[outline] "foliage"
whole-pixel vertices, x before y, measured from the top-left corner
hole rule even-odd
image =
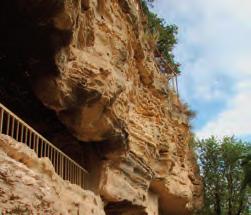
[[[172,64],[178,74],[179,72],[180,74],[179,65],[174,59],[174,56],[172,52],[172,51],[174,47],[177,42],[177,38],[176,38],[178,31],[178,27],[175,25],[169,25],[165,23],[164,19],[160,18],[154,13],[149,10],[149,2],[150,4],[155,1],[153,0],[142,0],[142,4],[143,10],[146,15],[147,19],[147,23],[146,28],[145,30],[147,34],[154,35],[153,38],[157,38],[156,37],[157,34],[158,38],[156,41],[156,46],[157,50],[161,53],[168,62]]]
[[[247,186],[251,187],[251,150],[249,150],[249,152],[241,156],[242,162],[241,164],[244,171],[244,178],[243,182],[242,187],[244,190]]]
[[[250,188],[242,184],[247,184],[245,177],[245,171],[243,171],[242,166],[245,165],[243,161],[246,157],[241,160],[240,157],[250,149],[250,144],[245,143],[238,141],[233,137],[225,137],[220,141],[213,137],[208,138],[208,139],[200,141],[198,140],[194,141],[192,145],[197,153],[199,163],[204,181],[205,206],[198,214],[209,215],[219,215],[223,214],[234,215],[238,215],[242,214],[245,215],[249,214],[248,209],[247,196],[250,195]]]

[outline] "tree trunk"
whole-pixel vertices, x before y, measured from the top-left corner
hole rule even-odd
[[[221,215],[221,203],[220,196],[218,192],[218,190],[216,190],[215,193],[215,203],[214,207],[215,213],[217,215]]]
[[[231,171],[230,169],[227,175],[228,191],[228,213],[226,214],[231,215],[233,214],[232,202],[234,201],[232,201],[233,193],[233,182],[231,172]]]
[[[238,210],[236,214],[237,215],[241,215],[242,212],[244,208],[244,204],[245,192],[245,188],[244,190],[242,189],[241,191],[240,202]]]

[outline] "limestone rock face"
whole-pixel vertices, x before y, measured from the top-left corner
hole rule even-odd
[[[24,144],[16,142],[15,140],[7,136],[0,135],[0,207],[2,213],[15,214],[49,214],[53,215],[58,214],[70,215],[85,214],[105,215],[101,198],[90,191],[83,190],[79,187],[61,179],[55,172],[51,163],[47,158],[38,158],[36,154]]]
[[[43,59],[39,57],[31,62],[30,68],[36,75],[32,76],[33,80],[33,89],[36,95],[46,107],[55,111],[59,119],[76,138],[83,144],[95,142],[99,147],[102,158],[95,177],[98,182],[95,192],[100,195],[105,203],[106,214],[121,214],[125,215],[140,214],[154,215],[161,214],[190,214],[194,208],[199,208],[202,203],[202,185],[194,159],[188,145],[190,134],[188,111],[173,91],[169,89],[166,75],[161,73],[155,62],[153,51],[147,41],[147,36],[144,32],[144,19],[139,0],[43,0],[39,1],[17,0],[22,12],[28,17],[36,17],[33,21],[35,25],[48,27],[48,45],[52,51],[51,60],[54,66],[46,67],[41,67]],[[7,164],[15,168],[20,165],[24,171],[30,171],[25,166],[15,162],[4,153],[1,154],[11,161]],[[95,198],[92,194],[84,193],[90,199]],[[52,12],[47,14],[40,13],[45,10]],[[41,181],[44,187],[51,186],[45,183]],[[30,177],[35,179],[30,172]]]

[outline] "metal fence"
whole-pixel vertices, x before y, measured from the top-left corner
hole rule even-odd
[[[178,83],[177,76],[174,76],[170,78],[168,82],[168,84],[173,91],[179,96],[179,92]]]
[[[84,177],[86,173],[86,170],[74,161],[37,132],[12,112],[0,103],[0,134],[4,134],[10,136],[19,142],[26,144],[28,146],[35,151],[38,157],[48,157],[52,163],[55,169],[56,173],[64,179],[69,181],[74,184],[76,184],[84,188]]]
[[[161,52],[156,49],[154,55],[155,53],[155,62],[159,69],[161,73],[166,74],[168,83],[168,87],[169,85],[171,90],[172,90],[179,96],[178,80],[177,79],[178,74],[175,69],[165,58],[162,54]]]

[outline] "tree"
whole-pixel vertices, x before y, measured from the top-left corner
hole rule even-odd
[[[243,186],[242,186],[245,174],[242,168],[241,167],[242,163],[239,159],[240,156],[247,150],[247,146],[240,141],[236,141],[233,137],[225,137],[223,140],[221,147],[223,157],[224,169],[224,175],[226,179],[227,189],[226,197],[227,205],[227,213],[228,215],[241,214],[244,209],[245,211],[245,190]]]
[[[242,162],[241,164],[244,171],[244,178],[242,186],[242,189],[244,189],[248,186],[251,187],[251,152],[249,149],[249,152],[241,156]]]
[[[198,160],[204,181],[205,206],[199,213],[205,215],[233,215],[248,214],[247,200],[247,196],[250,191],[248,187],[242,184],[246,184],[245,179],[245,171],[241,167],[246,164],[239,158],[250,149],[250,144],[245,143],[238,141],[233,137],[226,137],[221,140],[217,140],[214,136],[209,138],[204,140],[196,140],[193,145],[198,156]]]
[[[180,73],[179,67],[179,63],[175,62],[173,53],[172,52],[174,47],[177,43],[177,39],[178,27],[175,25],[168,25],[165,21],[164,19],[160,18],[154,13],[149,10],[149,3],[150,5],[155,1],[153,0],[142,0],[142,7],[145,14],[147,18],[147,23],[146,28],[145,30],[147,34],[153,35],[153,37],[156,41],[156,48],[173,67],[176,71],[178,73]]]

